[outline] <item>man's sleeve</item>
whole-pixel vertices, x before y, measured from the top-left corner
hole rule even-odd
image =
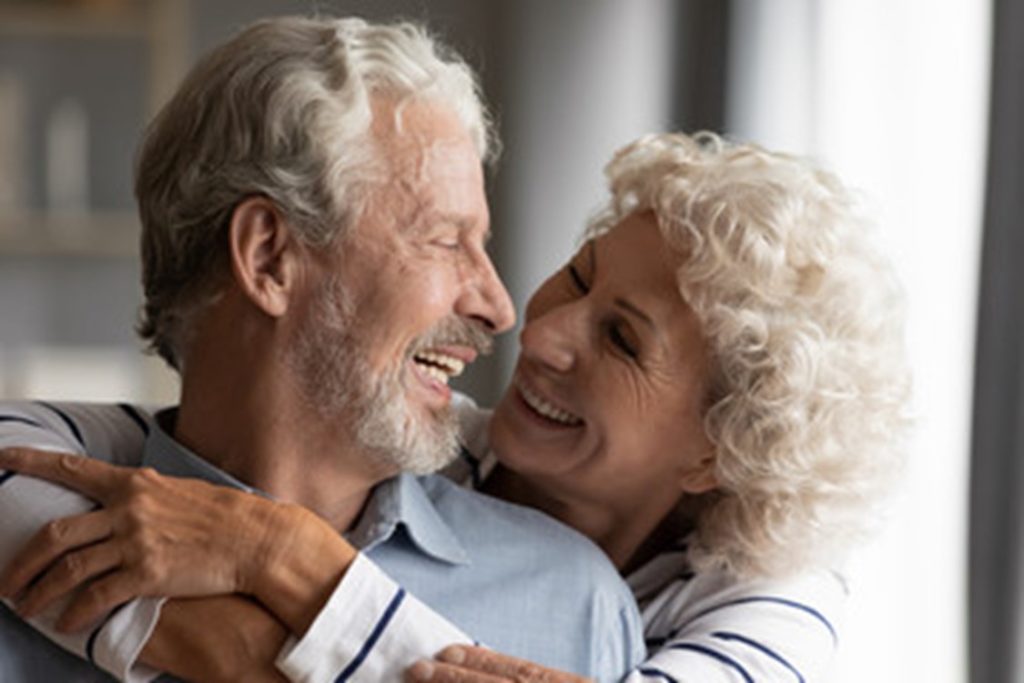
[[[148,423],[146,415],[132,407],[77,404],[9,403],[0,403],[0,448],[21,447],[85,454],[123,463],[140,454]],[[162,600],[140,599],[128,603],[109,614],[98,624],[79,633],[61,635],[53,626],[68,601],[62,601],[26,622],[61,647],[105,670],[120,680],[136,682],[153,680],[158,672],[134,664],[158,620]],[[5,566],[35,533],[49,521],[90,511],[95,507],[94,502],[65,488],[37,479],[0,471],[0,566]]]
[[[450,644],[473,644],[471,639],[398,585],[360,552],[315,621],[301,639],[292,639],[283,647],[276,665],[290,680],[306,682],[330,681],[355,683],[402,680],[405,669],[419,659],[431,657]]]
[[[624,673],[632,670],[646,658],[646,651],[642,624],[635,600],[625,585],[609,585],[601,586],[600,592],[596,596],[598,617],[593,623],[590,639],[592,651],[596,660],[592,670],[600,683],[614,683],[621,680]]]

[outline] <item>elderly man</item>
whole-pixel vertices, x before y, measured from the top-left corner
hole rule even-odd
[[[344,614],[344,591],[358,590],[360,577],[379,570],[336,538],[335,529],[414,594],[477,639],[512,654],[607,680],[628,669],[640,654],[639,622],[628,591],[597,549],[553,521],[422,475],[447,463],[457,447],[447,379],[488,348],[491,336],[513,325],[512,305],[484,250],[489,224],[481,168],[491,137],[473,76],[458,59],[441,57],[432,41],[412,25],[376,26],[357,20],[277,19],[252,26],[202,60],[149,129],[139,157],[136,190],[143,226],[145,305],[140,334],[182,375],[181,405],[152,419],[129,408],[113,415],[42,404],[0,418],[26,430],[0,443],[103,454],[107,451],[90,426],[98,419],[135,420],[140,431],[136,449],[105,453],[114,462],[205,480],[302,506],[265,505],[292,514],[317,514],[333,533],[255,552],[271,566],[256,583],[225,580],[225,591],[248,594],[183,601],[135,600],[81,631],[93,609],[122,601],[116,562],[98,552],[64,568],[69,573],[109,568],[56,624],[66,604],[36,614],[29,605],[17,605],[34,627],[92,665],[60,652],[5,608],[0,616],[0,680],[103,680],[100,668],[127,680],[166,671],[188,678],[274,678],[272,668],[241,672],[213,661],[182,656],[194,641],[220,638],[227,647],[246,647],[246,623],[266,624],[268,611],[291,636],[277,664],[289,678],[307,680],[392,680],[408,662],[366,657],[391,623],[421,616],[422,605],[400,588],[379,614]],[[41,481],[9,472],[0,476],[0,545],[7,558],[47,520],[85,512],[77,526],[50,525],[56,536],[111,534],[109,516],[90,515],[85,500]],[[347,660],[323,656],[340,620],[355,643]],[[259,497],[225,492],[255,514],[266,514]],[[436,647],[466,637],[439,622]],[[144,468],[135,479],[136,490],[156,485]],[[69,472],[89,464],[74,457],[60,463]]]

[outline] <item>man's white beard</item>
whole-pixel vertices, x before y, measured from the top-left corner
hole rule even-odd
[[[368,350],[357,337],[352,304],[339,278],[330,278],[314,296],[306,328],[289,352],[288,361],[295,370],[312,407],[324,420],[345,420],[358,446],[378,464],[386,468],[420,474],[436,471],[452,460],[458,452],[458,422],[450,406],[426,415],[420,414],[409,405],[402,381],[408,358],[388,373],[375,373],[366,362]]]

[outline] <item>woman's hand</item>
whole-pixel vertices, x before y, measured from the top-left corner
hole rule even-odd
[[[303,529],[309,529],[311,513],[297,506],[280,504],[230,488],[216,486],[197,480],[162,476],[153,470],[119,467],[81,456],[17,449],[0,450],[0,468],[62,484],[95,500],[103,506],[93,512],[53,521],[34,536],[0,576],[0,596],[17,597],[17,612],[28,618],[81,587],[57,623],[59,630],[73,631],[88,625],[116,606],[138,596],[198,596],[237,593],[257,594],[263,572],[302,545]],[[324,529],[312,529],[322,537]]]
[[[275,668],[275,660],[287,637],[288,630],[259,604],[241,596],[218,596],[193,599],[172,599],[163,606],[158,624],[139,657],[142,663],[183,680],[213,683],[244,681],[248,683],[279,683],[288,680]]]
[[[504,655],[485,648],[457,645],[446,648],[433,660],[421,660],[408,669],[406,679],[411,683],[529,683],[584,683],[591,680],[574,674],[547,668],[531,662]]]

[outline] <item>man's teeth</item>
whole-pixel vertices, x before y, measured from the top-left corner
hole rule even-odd
[[[534,410],[545,417],[559,423],[572,426],[578,425],[582,423],[582,419],[568,412],[558,408],[548,402],[524,386],[520,385],[520,392],[527,404]]]
[[[449,378],[459,376],[465,368],[465,362],[452,356],[432,351],[420,351],[413,356],[424,372],[430,377],[442,383],[447,383]]]

